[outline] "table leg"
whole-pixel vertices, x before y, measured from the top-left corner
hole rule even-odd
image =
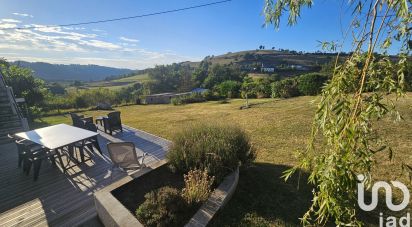
[[[98,150],[101,155],[102,155],[102,152],[100,146],[99,147],[98,137],[96,137],[98,136],[94,137],[92,141],[93,141],[93,143],[94,147]]]
[[[66,168],[65,167],[61,156],[61,152],[60,149],[56,149],[56,153],[59,160],[60,165],[62,168],[64,173],[66,172]]]
[[[76,163],[76,164],[80,164],[79,163],[78,159],[74,157],[75,155],[74,156],[75,152],[74,146],[75,145],[72,144],[68,145],[68,147],[69,159]]]
[[[81,160],[81,162],[84,162],[85,161],[84,156],[84,141],[82,141],[82,146],[79,147],[80,156]]]

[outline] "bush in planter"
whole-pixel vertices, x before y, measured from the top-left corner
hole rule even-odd
[[[207,200],[211,191],[211,188],[214,181],[214,176],[209,176],[206,170],[194,169],[196,170],[191,170],[186,174],[184,175],[185,187],[182,191],[182,196],[188,204],[194,204],[203,202]]]
[[[215,176],[216,183],[220,183],[224,176],[236,169],[239,164],[244,165],[250,164],[255,159],[255,153],[245,132],[238,127],[230,125],[221,125],[201,123],[195,124],[186,128],[182,131],[176,134],[171,148],[168,154],[168,159],[171,166],[178,171],[187,172],[192,169],[206,169],[210,175]]]
[[[141,222],[146,226],[183,226],[187,221],[187,217],[185,217],[185,211],[187,210],[187,206],[179,190],[171,187],[164,187],[148,193],[145,196],[145,201],[137,208],[136,213],[137,218]]]

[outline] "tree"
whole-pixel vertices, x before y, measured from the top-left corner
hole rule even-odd
[[[299,96],[298,82],[297,79],[293,78],[289,78],[283,80],[272,83],[272,97],[275,98],[287,98]]]
[[[209,69],[210,63],[209,61],[204,60],[202,61],[201,61],[199,66],[194,72],[192,75],[192,80],[194,81],[195,87],[200,87],[203,83],[206,78],[207,78]]]
[[[386,151],[391,155],[393,151],[377,137],[373,122],[378,121],[385,116],[393,114],[400,119],[395,107],[389,103],[383,101],[388,93],[395,93],[399,98],[404,92],[404,74],[411,47],[407,44],[411,38],[411,31],[410,26],[412,19],[408,1],[361,0],[348,2],[353,18],[346,33],[348,38],[352,38],[352,53],[341,64],[337,59],[334,65],[333,77],[323,89],[316,113],[311,136],[307,149],[301,153],[299,164],[285,173],[285,180],[300,168],[310,171],[309,182],[314,185],[314,198],[311,207],[302,219],[303,225],[325,225],[330,219],[334,219],[336,225],[341,226],[345,225],[349,226],[362,225],[356,216],[357,174],[362,174],[367,177],[367,182],[371,181],[371,170],[374,165],[374,153]],[[312,7],[313,0],[265,0],[265,21],[279,27],[283,14],[288,13],[288,25],[295,25],[303,7]],[[323,41],[322,45],[325,50],[335,52],[343,47],[333,42]],[[388,55],[388,50],[391,46],[398,49],[398,58],[395,63]],[[316,142],[319,138],[324,146],[318,147]],[[400,45],[392,46],[393,39],[397,41]],[[374,52],[380,53],[379,59]]]
[[[245,74],[241,72],[239,67],[232,65],[231,66],[227,65],[214,64],[209,70],[208,75],[205,79],[202,85],[206,88],[210,89],[219,84],[227,80],[239,81],[243,81],[242,80],[245,75]]]
[[[298,88],[300,93],[304,95],[316,95],[320,94],[321,91],[323,86],[327,80],[327,76],[317,73],[307,73],[309,74],[304,74],[298,77]]]
[[[62,95],[66,92],[64,87],[59,83],[52,83],[46,86],[48,87],[48,88],[52,94]]]
[[[250,95],[254,93],[255,85],[255,84],[252,77],[251,79],[249,76],[244,78],[241,88],[242,96],[246,99],[246,103],[245,107],[248,108],[249,108],[249,102],[248,97],[249,99]]]
[[[271,96],[271,82],[272,82],[270,78],[266,78],[258,78],[255,82],[255,89],[254,89],[257,98],[267,98]]]
[[[46,95],[48,93],[43,80],[34,77],[33,72],[29,69],[20,67],[13,65],[10,66],[4,59],[0,64],[1,70],[5,78],[6,84],[12,88],[14,93],[16,97],[20,97],[25,98],[26,103],[30,108],[35,106],[39,107],[43,107]]]
[[[219,95],[227,98],[234,98],[239,96],[240,86],[241,88],[241,83],[237,81],[228,80],[226,81],[225,81],[216,86],[215,91],[216,89],[219,94]]]
[[[83,84],[81,81],[77,80],[76,79],[73,83],[73,86],[78,87],[82,86]]]

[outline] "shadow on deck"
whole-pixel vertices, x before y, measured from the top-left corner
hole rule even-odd
[[[139,152],[149,153],[144,163],[149,164],[164,159],[170,145],[170,141],[124,125],[124,132],[110,135],[100,131],[99,142],[103,152],[103,155],[94,152],[89,154],[89,159],[83,163],[76,165],[67,170],[66,174],[58,167],[54,167],[49,164],[42,165],[39,178],[35,183],[33,180],[32,173],[28,176],[24,175],[22,169],[17,168],[17,152],[14,144],[0,145],[0,226],[75,226],[96,215],[93,199],[93,193],[126,175],[126,174],[119,171],[115,171],[111,179],[110,167],[111,163],[106,147],[107,142],[129,141],[134,142]],[[64,158],[64,162],[68,162],[68,158]]]

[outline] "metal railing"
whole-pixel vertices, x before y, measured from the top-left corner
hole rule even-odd
[[[22,126],[24,130],[29,130],[27,118],[24,117],[19,106],[18,105],[12,88],[7,86],[3,75],[0,70],[0,87],[6,88],[5,89],[9,99],[10,105],[11,103],[11,108],[14,114],[16,114],[20,120],[22,124]]]
[[[0,87],[6,87],[6,85],[4,77],[0,69]]]

